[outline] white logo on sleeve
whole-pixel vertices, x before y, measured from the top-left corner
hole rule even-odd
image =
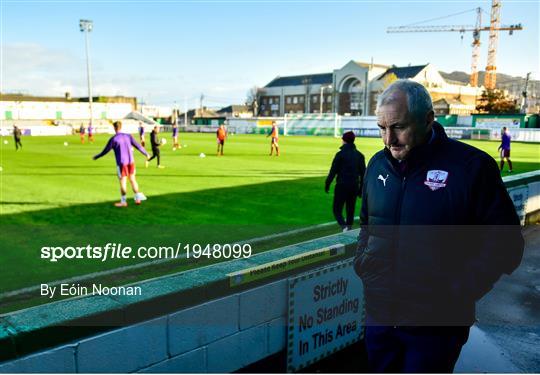
[[[387,173],[386,177],[384,177],[380,174],[379,173],[378,180],[381,180],[382,181],[384,186],[386,186],[386,182],[389,176]]]
[[[440,188],[446,187],[446,183],[448,178],[448,173],[447,171],[439,170],[429,170],[427,173],[425,182],[423,183],[426,185],[433,191],[434,191]]]

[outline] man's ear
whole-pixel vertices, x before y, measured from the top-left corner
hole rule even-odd
[[[432,123],[433,123],[435,119],[434,112],[435,111],[431,110],[427,113],[426,118],[426,124],[429,128],[430,127]]]

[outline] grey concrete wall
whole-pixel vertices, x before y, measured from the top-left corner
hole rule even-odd
[[[44,351],[0,365],[0,373],[33,373],[37,372],[56,373],[116,373],[139,372],[151,373],[176,372],[232,372],[285,349],[286,342],[287,280],[283,279],[272,283],[208,302],[141,323],[97,335],[63,346]]]

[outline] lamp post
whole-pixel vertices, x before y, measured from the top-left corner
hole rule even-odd
[[[323,93],[325,88],[331,89],[332,87],[332,85],[328,85],[326,86],[321,86],[320,91],[320,112],[322,115],[323,111],[323,99],[324,101]]]
[[[92,126],[93,118],[92,103],[93,105],[92,91],[91,70],[90,66],[89,49],[89,41],[88,34],[92,31],[93,27],[93,23],[91,20],[87,20],[81,19],[79,25],[80,27],[80,31],[84,33],[85,35],[86,58],[87,64],[87,74],[88,88],[89,106],[90,116],[89,120],[90,122],[90,126]]]
[[[187,122],[188,116],[187,118],[188,112],[187,98],[185,94],[184,96],[184,126],[187,127]]]

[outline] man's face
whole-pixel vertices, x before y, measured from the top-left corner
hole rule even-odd
[[[377,110],[377,119],[380,130],[381,137],[385,145],[389,150],[394,158],[398,160],[405,160],[412,149],[426,140],[426,135],[431,129],[431,123],[433,120],[432,112],[426,116],[425,121],[419,122],[415,120],[409,115],[407,105],[407,99],[405,95],[397,92],[395,100],[388,104],[380,106]]]

